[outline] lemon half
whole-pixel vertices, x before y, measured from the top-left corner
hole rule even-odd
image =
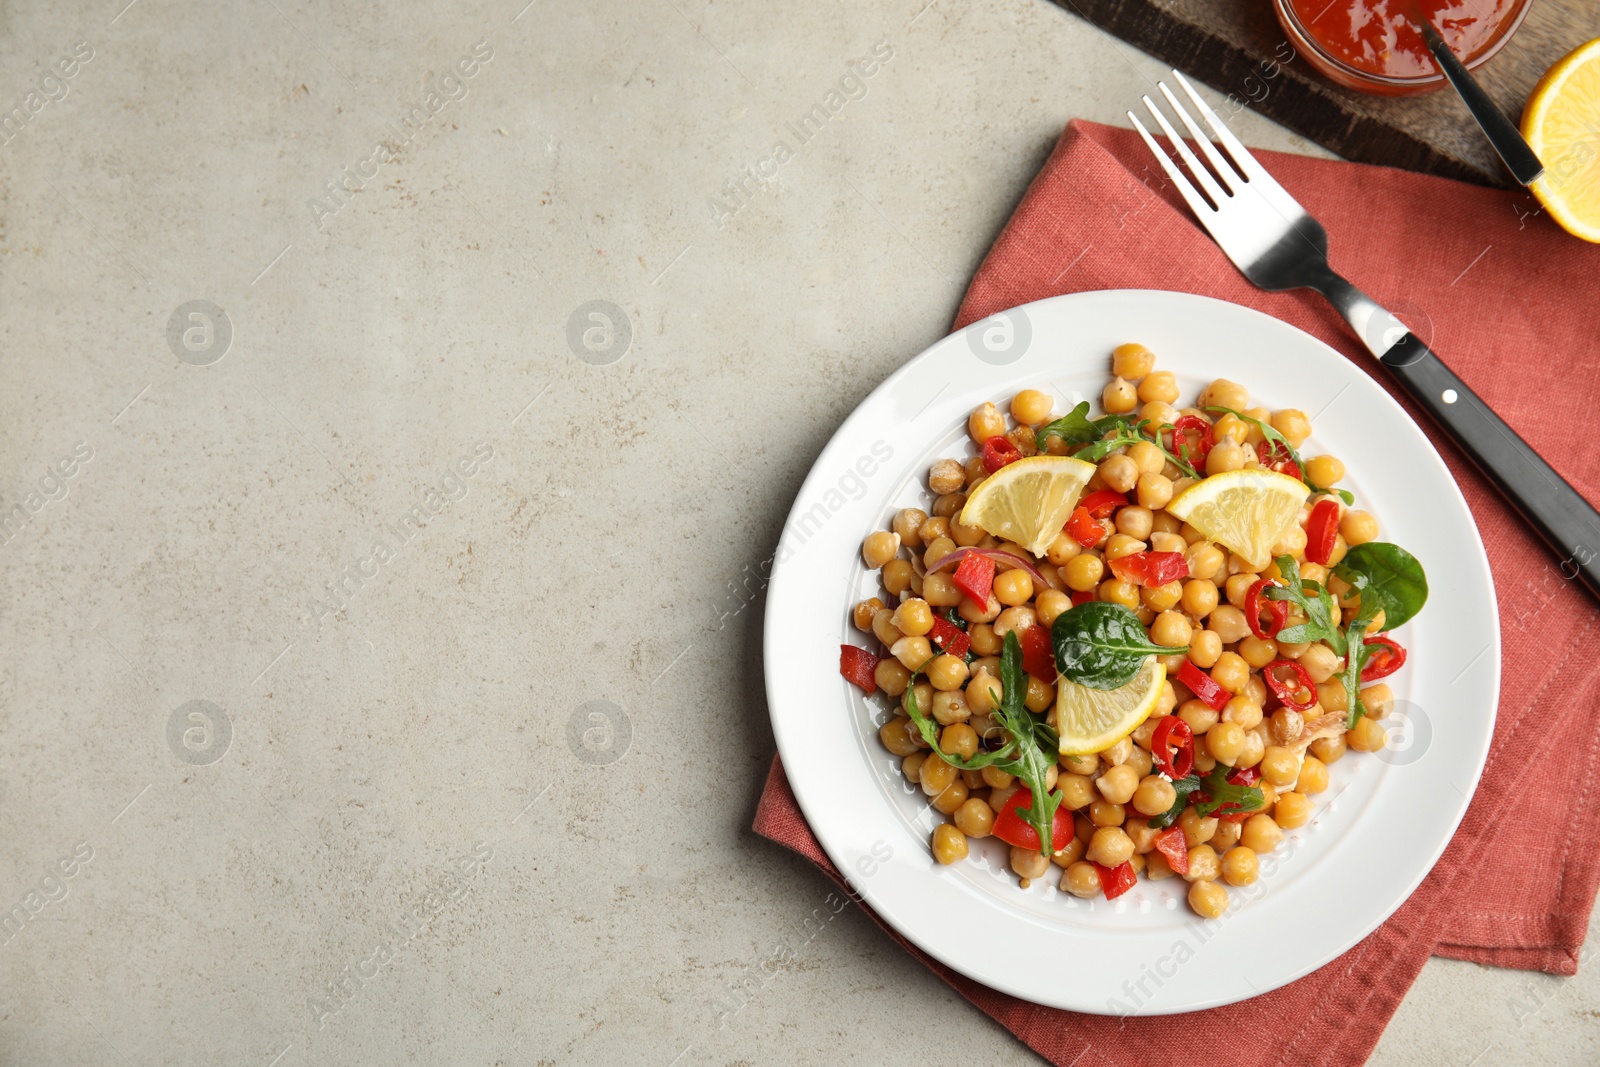
[[[1060,740],[1059,750],[1062,755],[1085,755],[1102,751],[1129,734],[1149,717],[1159,701],[1166,675],[1165,669],[1152,654],[1131,681],[1118,689],[1103,690],[1086,687],[1065,678],[1059,679],[1055,721]]]
[[[1062,531],[1084,488],[1097,469],[1092,463],[1065,456],[1043,455],[1018,459],[982,480],[966,502],[959,519],[963,525],[980,528],[997,538],[1012,541],[1039,557]]]
[[[1240,469],[1206,477],[1175,496],[1167,506],[1168,512],[1198,529],[1209,540],[1219,542],[1255,567],[1264,567],[1271,561],[1270,550],[1295,521],[1311,490],[1302,481],[1284,474],[1260,469]]]
[[[1525,107],[1521,127],[1524,136],[1546,167],[1545,173],[1529,187],[1555,221],[1572,234],[1590,242],[1600,242],[1600,122],[1600,38],[1576,49],[1552,66],[1535,87]]]

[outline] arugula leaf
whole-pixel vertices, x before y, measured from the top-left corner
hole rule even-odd
[[[1301,472],[1301,480],[1314,492],[1323,492],[1337,494],[1347,506],[1354,503],[1354,495],[1345,489],[1320,487],[1314,483],[1306,472],[1306,464],[1295,447],[1278,431],[1267,422],[1230,408],[1222,406],[1208,406],[1204,410],[1214,413],[1219,412],[1229,414],[1256,427],[1263,435],[1266,440],[1280,445],[1291,458]]]
[[[1090,601],[1072,608],[1058,617],[1052,625],[1051,635],[1057,667],[1070,680],[1090,688],[1110,691],[1125,685],[1138,673],[1149,655],[1173,655],[1187,652],[1187,646],[1162,646],[1151,643],[1144,628],[1134,613],[1122,605],[1104,601]]]
[[[1352,729],[1367,711],[1360,697],[1360,673],[1370,657],[1369,646],[1365,640],[1366,627],[1376,615],[1377,606],[1363,595],[1360,608],[1345,630],[1346,656],[1345,666],[1340,671],[1339,677],[1347,693],[1348,709],[1347,729]]]
[[[1363,612],[1367,609],[1369,600],[1384,611],[1385,630],[1399,627],[1416,615],[1425,604],[1428,594],[1427,578],[1420,563],[1406,550],[1394,544],[1382,542],[1369,542],[1352,548],[1333,570],[1339,577],[1360,590]]]
[[[958,768],[976,770],[993,765],[1009,771],[1008,765],[1016,745],[1015,739],[1008,740],[1000,749],[993,751],[980,751],[969,757],[945,753],[939,745],[939,729],[937,724],[927,718],[919,709],[914,690],[916,678],[915,673],[908,687],[905,703],[907,714],[924,740],[938,757]]]
[[[1048,437],[1058,437],[1070,445],[1082,444],[1088,446],[1073,453],[1075,457],[1094,463],[1119,448],[1142,442],[1152,443],[1151,435],[1147,437],[1149,420],[1135,420],[1123,415],[1107,415],[1092,421],[1086,416],[1090,408],[1088,402],[1081,402],[1069,413],[1039,429],[1035,438],[1036,446],[1043,452]],[[1186,476],[1198,478],[1199,474],[1186,460],[1166,449],[1161,442],[1159,428],[1153,434],[1155,444]]]
[[[1154,829],[1165,829],[1177,821],[1188,801],[1189,795],[1199,789],[1202,781],[1197,774],[1192,774],[1172,782],[1177,795],[1173,806],[1167,811],[1149,819],[1149,826]]]
[[[1196,804],[1196,813],[1203,817],[1210,816],[1227,803],[1238,804],[1238,810],[1257,811],[1264,807],[1265,796],[1259,786],[1246,786],[1236,785],[1227,781],[1227,775],[1234,769],[1219,763],[1201,782],[1209,799]]]
[[[1297,605],[1306,616],[1306,622],[1286,627],[1276,635],[1276,641],[1287,644],[1327,641],[1336,653],[1343,652],[1343,640],[1333,619],[1334,599],[1319,583],[1302,581],[1296,561],[1291,556],[1284,555],[1277,558],[1276,563],[1285,584],[1281,586],[1269,586],[1263,590],[1263,595],[1269,600],[1284,601]],[[1312,589],[1311,596],[1306,596],[1305,587]]]
[[[996,713],[1018,747],[1014,766],[1005,768],[1017,776],[1029,788],[1032,798],[1028,808],[1017,808],[1017,814],[1029,823],[1038,834],[1041,853],[1047,857],[1053,854],[1053,827],[1056,811],[1064,798],[1060,791],[1051,792],[1045,787],[1049,768],[1057,762],[1057,749],[1050,749],[1048,756],[1039,746],[1038,722],[1024,704],[1028,685],[1019,641],[1014,630],[1007,633],[1000,664],[1003,693]]]
[[[1048,437],[1054,436],[1060,438],[1068,444],[1073,444],[1093,441],[1106,431],[1096,428],[1096,422],[1087,417],[1091,405],[1085,400],[1077,405],[1065,415],[1040,428],[1036,433],[1035,438],[1036,447],[1043,452]]]

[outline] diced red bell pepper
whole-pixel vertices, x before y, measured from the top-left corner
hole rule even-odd
[[[1184,875],[1188,873],[1188,848],[1184,833],[1181,828],[1174,826],[1159,834],[1154,840],[1154,846],[1166,859],[1169,866],[1175,874]]]
[[[945,653],[960,658],[965,656],[970,647],[970,638],[969,634],[943,617],[935,616],[929,636]]]
[[[1359,677],[1362,682],[1373,682],[1389,676],[1399,669],[1406,661],[1407,653],[1405,648],[1386,635],[1366,637],[1365,645],[1372,651],[1368,662],[1363,668]]]
[[[1056,681],[1057,669],[1051,639],[1047,628],[1042,625],[1034,625],[1023,632],[1021,641],[1024,669],[1030,675],[1052,685]]]
[[[1175,780],[1186,777],[1193,768],[1194,756],[1194,734],[1188,723],[1174,715],[1168,715],[1161,719],[1152,735],[1151,750],[1157,768],[1169,778]],[[1169,745],[1175,750],[1169,752]]]
[[[991,592],[997,565],[992,559],[974,552],[962,558],[952,576],[952,583],[976,604],[981,606],[987,606]]]
[[[982,456],[984,467],[989,474],[993,474],[1010,463],[1023,458],[1019,448],[1009,439],[1003,436],[997,435],[989,438],[984,442]]]
[[[1298,662],[1286,659],[1277,659],[1268,664],[1261,672],[1268,687],[1282,705],[1296,711],[1306,712],[1317,702],[1318,694],[1315,684],[1306,669]],[[1293,680],[1285,680],[1276,672],[1285,668],[1289,670]],[[1303,701],[1299,695],[1302,690],[1308,694]]]
[[[1287,448],[1280,442],[1264,440],[1257,445],[1258,459],[1262,466],[1297,479],[1303,478],[1301,469]]]
[[[1079,505],[1089,512],[1090,516],[1096,518],[1105,518],[1110,516],[1119,508],[1129,504],[1126,494],[1110,489],[1102,489],[1089,494],[1080,500]]]
[[[1254,786],[1261,779],[1261,773],[1259,765],[1247,768],[1239,768],[1227,775],[1226,781],[1230,784],[1246,787]]]
[[[1186,659],[1177,672],[1177,679],[1192,691],[1197,699],[1201,700],[1214,710],[1220,711],[1227,706],[1232,694],[1198,668],[1192,661]]]
[[[1034,827],[1017,813],[1019,808],[1031,807],[1032,795],[1029,789],[1022,786],[1005,803],[997,814],[993,826],[993,835],[1011,846],[1038,851],[1040,844],[1038,834]],[[1052,851],[1064,849],[1073,837],[1075,828],[1072,813],[1063,807],[1057,807],[1052,824]]]
[[[1137,875],[1130,862],[1126,861],[1115,868],[1108,868],[1095,862],[1094,864],[1099,874],[1104,897],[1108,900],[1114,899],[1133,887],[1137,881]]]
[[[1075,591],[1071,592],[1070,596],[1073,606],[1076,606],[1096,600],[1096,594],[1094,590],[1088,591]]]
[[[842,676],[869,695],[876,691],[875,672],[878,661],[877,656],[868,650],[842,643],[840,654],[840,671]]]
[[[1122,581],[1145,587],[1159,587],[1190,575],[1189,563],[1183,552],[1144,551],[1130,554],[1110,561],[1110,568],[1113,574]]]
[[[1111,525],[1107,521],[1094,518],[1085,506],[1080,505],[1072,513],[1066,525],[1066,532],[1083,547],[1095,547],[1101,544],[1111,535]]]
[[[1340,509],[1338,502],[1331,498],[1323,498],[1313,507],[1306,526],[1307,541],[1304,554],[1306,559],[1315,564],[1326,566],[1331,559],[1339,532]]]
[[[1245,597],[1244,614],[1252,632],[1259,639],[1273,638],[1286,625],[1288,617],[1288,602],[1263,598],[1263,592],[1268,587],[1282,584],[1269,578],[1259,578],[1249,589]],[[1260,617],[1264,607],[1272,618],[1268,624],[1263,625]]]

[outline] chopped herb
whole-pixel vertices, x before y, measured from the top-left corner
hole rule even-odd
[[[1265,421],[1224,406],[1209,406],[1204,409],[1208,412],[1229,414],[1256,427],[1263,435],[1266,440],[1278,444],[1295,464],[1301,475],[1301,480],[1315,493],[1332,493],[1340,497],[1347,506],[1354,503],[1354,495],[1343,489],[1321,487],[1315,484],[1306,472],[1306,465],[1296,448],[1277,430]]]
[[[1283,628],[1274,637],[1281,644],[1292,644],[1326,641],[1336,653],[1343,653],[1343,640],[1333,619],[1335,604],[1333,597],[1318,582],[1302,580],[1295,560],[1290,555],[1282,555],[1275,560],[1284,584],[1269,586],[1262,590],[1262,595],[1271,600],[1288,602],[1299,607],[1306,617],[1305,622]]]
[[[1154,829],[1164,829],[1177,821],[1188,802],[1189,796],[1201,787],[1201,778],[1194,773],[1183,778],[1174,780],[1172,784],[1176,792],[1176,799],[1172,807],[1166,812],[1149,819],[1149,826]]]

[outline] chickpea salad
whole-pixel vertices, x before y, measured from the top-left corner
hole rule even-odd
[[[905,508],[863,539],[862,558],[881,580],[882,593],[853,605],[852,622],[869,640],[840,646],[840,674],[869,696],[881,692],[892,704],[879,739],[944,820],[932,831],[931,854],[942,865],[966,859],[970,840],[994,837],[1009,846],[1009,865],[1023,888],[1059,869],[1060,889],[1074,897],[1116,899],[1139,881],[1182,877],[1192,911],[1216,919],[1230,907],[1228,888],[1249,886],[1259,878],[1258,857],[1311,819],[1334,761],[1384,748],[1393,692],[1384,680],[1405,665],[1408,651],[1389,634],[1421,611],[1429,591],[1422,565],[1404,548],[1379,540],[1379,521],[1340,486],[1346,466],[1334,455],[1301,456],[1312,429],[1303,411],[1253,406],[1246,386],[1217,378],[1181,409],[1178,380],[1140,343],[1116,347],[1097,418],[1086,401],[1058,417],[1052,396],[1034,388],[1016,393],[1006,414],[988,402],[968,417],[969,456],[936,460],[928,471],[926,508]]]

